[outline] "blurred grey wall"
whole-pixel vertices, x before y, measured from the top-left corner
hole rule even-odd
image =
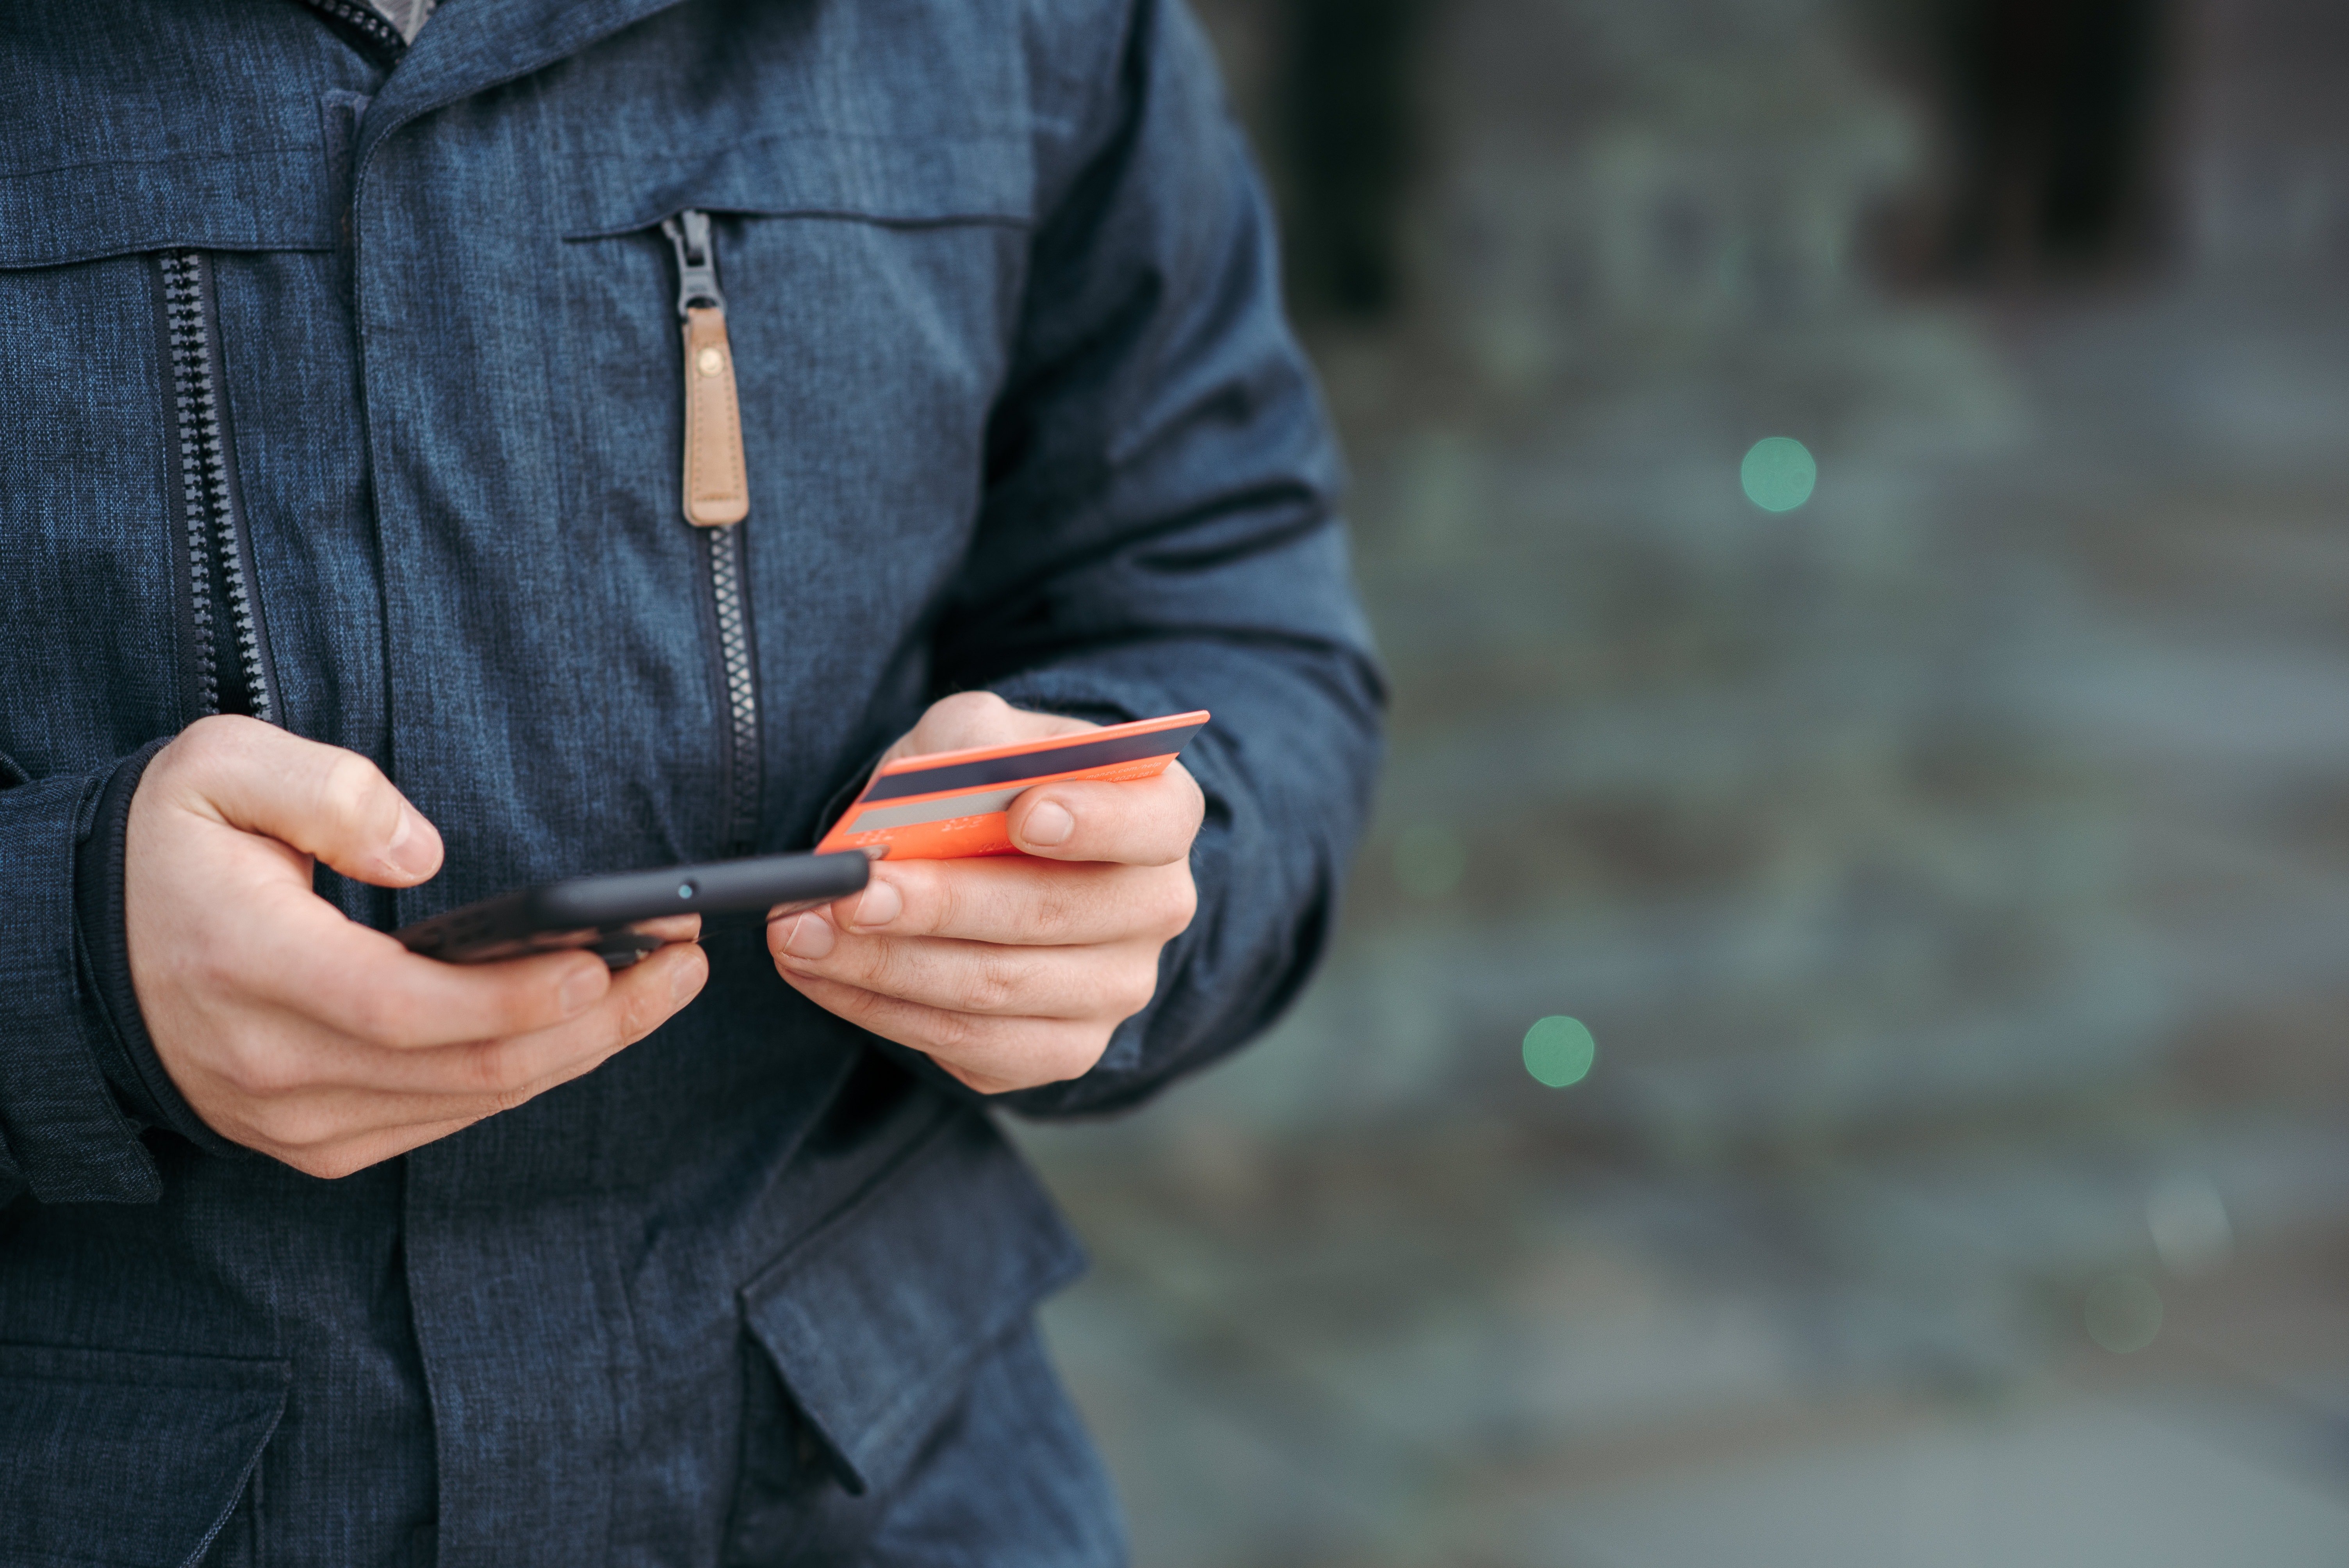
[[[1325,976],[1268,1040],[1135,1119],[1026,1135],[1101,1260],[1047,1324],[1129,1494],[1142,1563],[2338,1563],[2349,1534],[2349,1069],[2341,1025],[2349,933],[2349,11],[2304,0],[1960,5],[1940,0],[1216,0],[1204,13],[1283,196],[1296,302],[1350,451],[1360,572],[1395,681],[1394,761]],[[1740,459],[1765,436],[1803,441],[1819,471],[1806,505],[1765,512],[1740,490]],[[1591,1027],[1597,1067],[1561,1090],[1528,1077],[1520,1041],[1556,1014]]]

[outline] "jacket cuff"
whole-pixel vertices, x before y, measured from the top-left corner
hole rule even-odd
[[[109,1088],[101,1062],[110,1047],[108,1025],[77,958],[77,831],[105,789],[109,773],[45,779],[0,790],[0,863],[9,867],[8,896],[0,900],[0,1194],[20,1186],[43,1202],[154,1202],[162,1194],[159,1170]]]
[[[139,1124],[167,1128],[213,1154],[243,1152],[208,1129],[189,1107],[160,1060],[137,1001],[128,951],[125,902],[127,830],[131,803],[147,765],[167,741],[158,740],[119,763],[102,787],[78,844],[75,874],[76,919],[84,973],[102,1019],[97,1058],[122,1109]]]

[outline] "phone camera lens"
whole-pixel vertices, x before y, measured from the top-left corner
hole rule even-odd
[[[678,897],[681,900],[691,900],[698,891],[695,883],[689,880],[681,883],[677,890]]]

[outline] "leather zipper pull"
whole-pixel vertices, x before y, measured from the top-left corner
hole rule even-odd
[[[747,474],[732,356],[727,331],[723,297],[718,287],[708,213],[688,209],[661,224],[678,259],[684,377],[683,511],[686,521],[700,528],[724,527],[741,522],[749,513]]]

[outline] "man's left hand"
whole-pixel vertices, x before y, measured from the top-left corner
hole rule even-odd
[[[1080,1077],[1099,1060],[1116,1025],[1147,1006],[1156,987],[1159,950],[1189,925],[1197,900],[1187,857],[1205,810],[1200,788],[1178,761],[1154,779],[1039,784],[1015,799],[1007,814],[1011,839],[1026,854],[948,861],[879,861],[864,892],[771,925],[768,939],[781,977],[820,1006],[880,1036],[926,1053],[960,1081],[983,1093],[1003,1093]],[[1098,727],[1076,719],[1018,710],[990,693],[967,693],[937,701],[883,759],[1020,741]]]

